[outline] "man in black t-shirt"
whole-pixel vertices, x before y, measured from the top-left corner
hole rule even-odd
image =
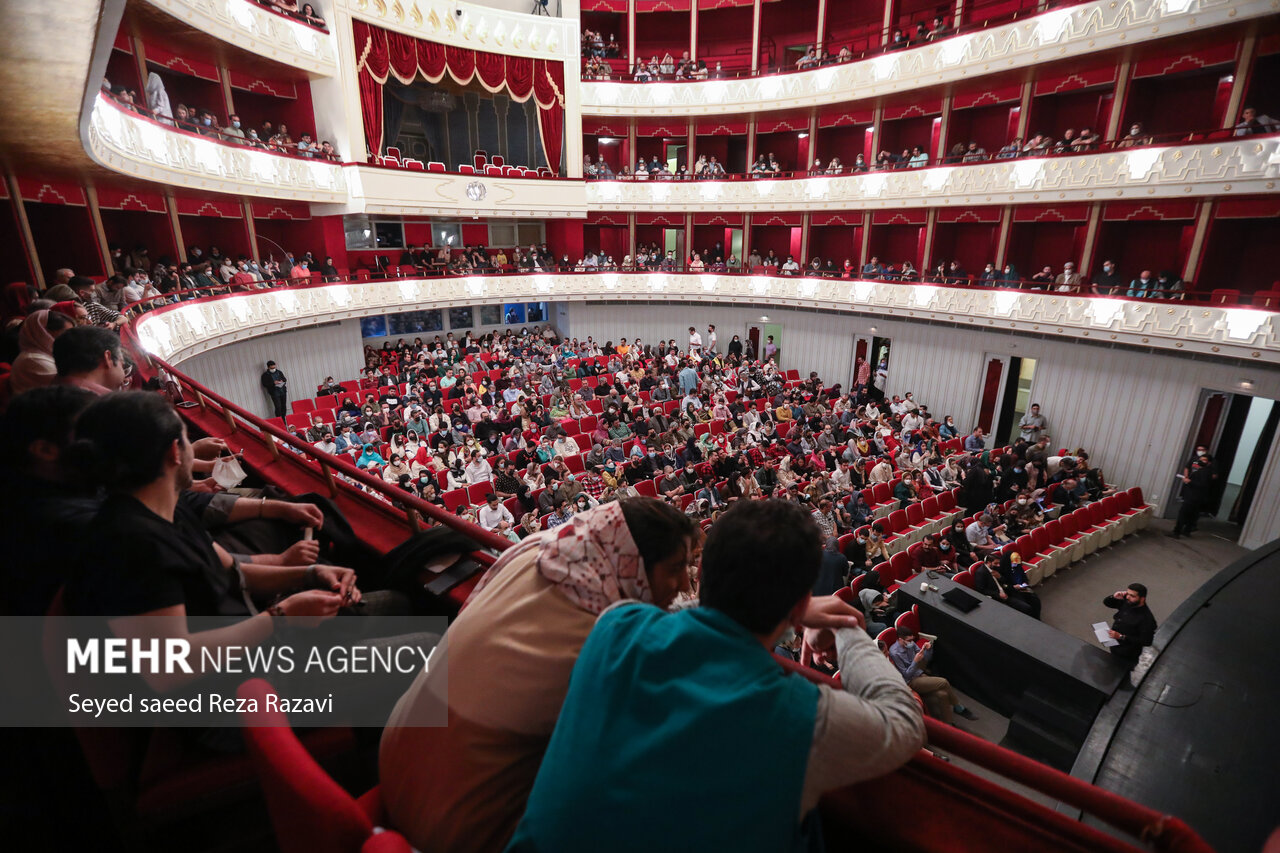
[[[260,384],[267,393],[272,402],[274,412],[274,416],[282,418],[286,416],[287,386],[287,378],[277,367],[275,361],[267,361],[266,368],[260,378]]]

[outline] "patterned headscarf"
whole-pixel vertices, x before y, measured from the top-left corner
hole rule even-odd
[[[517,546],[507,550],[480,580],[468,601],[472,600],[508,565],[531,550],[537,550],[536,569],[568,599],[587,612],[598,615],[611,604],[623,599],[650,602],[652,597],[641,556],[624,518],[620,502],[611,502],[573,516],[570,521],[556,528],[529,536]]]

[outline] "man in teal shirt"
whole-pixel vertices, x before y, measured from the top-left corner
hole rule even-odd
[[[821,559],[817,526],[803,509],[780,500],[738,502],[711,530],[703,552],[700,606],[668,613],[646,604],[616,606],[603,612],[579,656],[559,719],[509,851],[771,851],[803,849],[809,841],[801,824],[824,792],[888,773],[909,759],[924,743],[921,708],[895,669],[863,630],[853,608],[833,597],[810,597]],[[839,664],[844,690],[822,687],[781,669],[771,650],[792,625],[803,631],[802,659],[819,658]]]

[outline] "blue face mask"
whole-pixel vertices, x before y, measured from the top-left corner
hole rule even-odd
[[[212,119],[209,117],[205,117],[203,120],[203,124],[206,126],[211,126],[212,124]]]
[[[232,122],[232,126],[238,130],[241,126],[241,122],[237,120]]]

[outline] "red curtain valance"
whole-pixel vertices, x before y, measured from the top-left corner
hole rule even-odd
[[[382,153],[382,87],[391,76],[406,86],[420,77],[432,83],[439,82],[446,74],[459,85],[467,85],[475,78],[490,93],[505,92],[515,101],[523,103],[532,97],[539,109],[541,136],[545,158],[553,173],[559,175],[563,138],[564,74],[562,62],[484,52],[422,40],[406,34],[391,32],[356,19],[353,28],[366,141],[371,152]]]

